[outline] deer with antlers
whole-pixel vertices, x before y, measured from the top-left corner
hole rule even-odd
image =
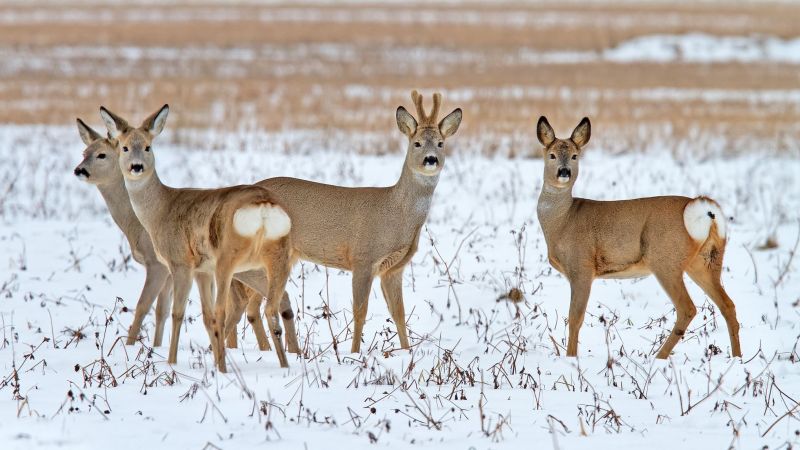
[[[153,346],[158,347],[162,345],[164,327],[172,301],[172,281],[167,267],[158,260],[150,238],[133,210],[118,163],[117,144],[116,140],[100,134],[81,120],[77,119],[79,134],[86,146],[81,163],[74,170],[75,177],[97,187],[115,223],[120,229],[128,241],[133,259],[145,267],[145,282],[135,308],[134,318],[129,328],[126,344],[133,345],[138,338],[144,318],[157,300],[156,313],[156,324]],[[238,280],[234,280],[231,290],[233,303],[240,309],[255,293]],[[201,276],[197,281],[202,295],[213,297],[210,286],[206,286],[206,279]],[[227,336],[227,344],[231,349],[238,346],[235,327]],[[243,276],[257,286],[262,284],[260,272]]]
[[[216,305],[212,304],[210,295],[200,295],[204,323],[209,333],[216,364],[220,371],[226,371],[224,338],[239,318],[227,314],[232,279],[236,273],[264,270],[268,277],[266,316],[281,367],[289,367],[281,341],[282,331],[277,317],[291,266],[289,262],[291,220],[282,206],[267,189],[253,185],[213,189],[185,189],[168,187],[161,182],[156,170],[152,142],[163,130],[169,110],[165,104],[160,110],[150,116],[137,128],[131,127],[126,120],[102,107],[100,112],[111,137],[117,141],[118,163],[133,210],[150,237],[158,260],[169,268],[173,283],[172,333],[168,361],[173,365],[177,360],[177,347],[193,276],[203,283],[202,291],[216,282]],[[260,318],[251,322],[259,342],[267,340]]]
[[[401,174],[397,182],[391,187],[343,187],[284,177],[267,179],[256,184],[268,189],[286,209],[293,221],[291,232],[292,260],[297,258],[353,272],[352,285],[354,326],[351,352],[359,352],[364,324],[366,319],[369,295],[373,279],[379,276],[383,294],[396,327],[401,347],[405,349],[409,348],[402,291],[402,272],[416,251],[421,229],[426,219],[445,159],[445,140],[456,132],[462,119],[462,109],[456,109],[437,122],[441,103],[441,94],[433,94],[433,107],[429,115],[424,109],[422,95],[413,90],[412,95],[419,121],[401,106],[396,109],[396,122],[401,132],[408,137],[409,143]]]
[[[537,138],[543,146],[544,171],[543,186],[538,200],[537,215],[544,234],[551,265],[567,278],[572,288],[568,320],[567,356],[577,356],[578,337],[588,302],[592,281],[596,278],[634,278],[653,274],[669,296],[676,310],[677,320],[670,334],[663,343],[656,357],[664,360],[684,334],[697,311],[682,280],[684,272],[697,283],[718,307],[727,324],[733,357],[741,356],[735,305],[723,288],[720,280],[726,241],[726,219],[717,202],[705,197],[690,198],[677,196],[667,196],[615,201],[598,201],[572,197],[572,189],[578,175],[579,158],[590,137],[591,127],[588,118],[584,118],[575,129],[569,139],[558,139],[546,118],[540,117],[537,127]]]

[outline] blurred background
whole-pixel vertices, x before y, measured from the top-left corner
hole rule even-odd
[[[800,5],[794,3],[697,1],[483,2],[329,2],[315,3],[256,1],[247,2],[167,0],[159,2],[54,0],[4,2],[0,8],[0,123],[72,126],[77,115],[98,126],[97,109],[100,104],[137,121],[164,103],[170,103],[169,137],[175,144],[208,148],[231,146],[224,134],[209,135],[208,130],[237,133],[312,131],[317,146],[370,153],[401,152],[393,112],[399,104],[410,106],[409,91],[415,87],[427,94],[441,89],[445,108],[464,107],[465,119],[456,146],[485,154],[530,155],[537,149],[533,128],[538,115],[547,115],[559,133],[565,134],[585,115],[592,117],[594,143],[611,152],[656,150],[703,157],[757,151],[797,154],[800,131]]]

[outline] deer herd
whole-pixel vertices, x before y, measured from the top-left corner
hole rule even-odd
[[[129,242],[133,258],[145,267],[146,275],[127,337],[128,346],[138,341],[143,320],[157,299],[153,346],[161,346],[168,310],[173,314],[168,363],[177,363],[178,344],[192,282],[196,282],[205,326],[217,369],[226,372],[225,349],[237,347],[236,326],[244,313],[252,328],[261,351],[275,349],[281,367],[289,367],[286,352],[300,354],[292,306],[285,288],[295,261],[303,260],[352,272],[353,328],[351,352],[359,353],[372,283],[377,276],[402,349],[410,348],[403,299],[403,271],[414,255],[445,160],[445,141],[460,128],[462,109],[455,109],[439,121],[441,94],[434,94],[431,112],[425,112],[422,94],[412,91],[416,117],[401,106],[396,109],[397,128],[409,139],[407,153],[397,183],[388,187],[342,187],[287,177],[269,178],[253,184],[211,189],[177,188],[163,185],[156,169],[155,140],[164,129],[169,112],[167,104],[136,126],[104,107],[99,108],[107,133],[99,133],[77,118],[80,137],[87,146],[74,175],[98,188],[112,217]],[[684,272],[712,299],[727,323],[733,357],[741,356],[735,307],[719,281],[726,242],[726,219],[718,204],[709,198],[668,196],[615,201],[598,201],[572,197],[580,159],[592,132],[589,120],[584,117],[568,139],[558,139],[545,117],[539,119],[536,130],[545,167],[537,211],[551,265],[569,281],[571,292],[568,322],[567,356],[577,356],[579,330],[583,322],[592,282],[596,278],[635,278],[653,274],[672,301],[678,318],[655,357],[667,358],[697,312],[682,280]],[[261,316],[261,303],[269,332],[268,338]]]

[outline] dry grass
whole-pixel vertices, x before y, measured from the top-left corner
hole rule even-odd
[[[578,64],[543,64],[525,57],[525,51],[601,51],[637,36],[699,32],[715,35],[767,34],[785,38],[795,37],[799,4],[640,4],[627,2],[619,4],[478,4],[412,7],[405,4],[354,6],[306,5],[180,5],[137,7],[85,5],[7,6],[0,15],[0,50],[6,69],[0,70],[0,122],[67,124],[77,115],[94,120],[99,103],[138,117],[168,101],[172,107],[172,129],[335,129],[382,133],[394,133],[393,112],[398,104],[407,104],[410,88],[445,91],[445,107],[461,106],[467,114],[461,136],[481,140],[490,154],[502,138],[520,142],[513,151],[527,151],[535,118],[544,113],[564,133],[585,114],[593,117],[596,135],[615,150],[649,148],[655,140],[672,142],[667,148],[706,149],[712,140],[717,151],[739,152],[766,148],[791,152],[800,133],[800,106],[796,100],[781,100],[779,95],[760,99],[736,94],[797,89],[798,67],[790,64],[676,64],[594,62]],[[163,53],[126,57],[123,48],[162,48]],[[678,90],[682,97],[643,95],[653,88]],[[721,98],[709,100],[703,92],[721,90]]]

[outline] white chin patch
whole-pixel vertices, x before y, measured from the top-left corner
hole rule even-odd
[[[557,180],[560,183],[565,184],[569,182],[570,178],[571,177],[558,177]]]

